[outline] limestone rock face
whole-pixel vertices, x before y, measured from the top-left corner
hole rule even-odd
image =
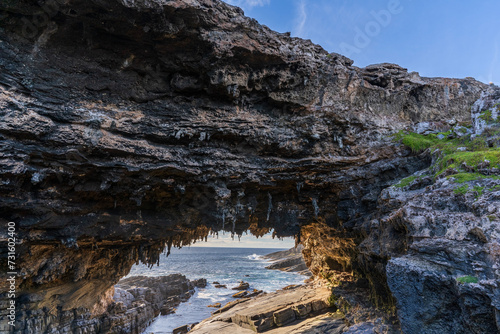
[[[486,130],[492,130],[500,128],[500,88],[493,86],[482,93],[480,98],[474,104],[471,109],[472,119],[474,128],[474,132],[476,135],[480,135]],[[498,133],[497,133],[492,144],[497,144],[494,146],[498,146]]]
[[[199,286],[204,287],[202,283],[204,279],[193,281],[188,280],[185,276],[178,274],[156,277],[135,276],[129,277],[119,281],[115,288],[113,303],[108,309],[103,321],[104,327],[100,332],[111,333],[142,333],[145,329],[160,313],[163,315],[174,313],[176,308],[180,303],[188,300],[194,293],[195,287]]]
[[[36,313],[58,329],[77,332],[56,312],[72,312],[78,308],[98,319],[112,302],[110,289],[139,260],[153,265],[166,246],[183,246],[219,230],[241,233],[248,230],[259,237],[273,228],[278,236],[296,236],[304,245],[305,261],[316,276],[323,268],[345,270],[360,269],[373,281],[385,281],[374,268],[385,268],[375,256],[366,264],[356,260],[356,249],[370,233],[363,228],[365,219],[376,211],[379,193],[394,182],[427,166],[432,161],[428,154],[417,155],[392,141],[391,134],[420,122],[462,121],[470,118],[469,108],[489,86],[471,79],[424,78],[394,64],[375,65],[360,69],[342,55],[331,54],[311,42],[277,33],[244,16],[241,10],[217,0],[130,1],[126,0],[77,0],[37,2],[22,0],[0,2],[0,213],[0,223],[15,222],[19,240],[17,289],[23,317]],[[393,298],[388,290],[377,291],[387,300]],[[4,228],[0,233],[1,241],[8,239]],[[4,260],[0,263],[1,273],[7,272]]]
[[[487,192],[478,197],[473,191],[465,195],[454,192],[457,186],[453,181],[442,179],[425,189],[421,189],[401,191],[387,190],[383,196],[386,202],[402,201],[403,205],[392,215],[382,219],[376,233],[399,226],[409,230],[405,241],[408,253],[398,258],[394,250],[381,248],[379,256],[386,252],[392,253],[393,258],[387,263],[387,278],[390,289],[397,301],[398,312],[404,332],[475,333],[497,333],[499,328],[496,320],[500,311],[499,267],[500,263],[500,221],[496,214],[500,207],[500,191]],[[491,189],[500,185],[499,180],[475,180],[475,186]],[[473,278],[472,283],[463,278]],[[396,219],[397,223],[389,222]]]
[[[404,187],[388,187],[381,192],[377,214],[365,223],[364,228],[368,236],[358,247],[360,260],[374,276],[387,277],[388,288],[395,298],[397,311],[403,331],[407,333],[495,333],[500,331],[498,319],[500,312],[500,214],[500,181],[498,177],[498,166],[481,156],[482,152],[497,152],[498,123],[493,109],[498,106],[500,89],[492,87],[473,106],[472,120],[475,125],[473,135],[483,135],[481,139],[486,151],[462,153],[471,155],[475,154],[481,158],[475,166],[461,165],[477,176],[459,183],[457,171],[449,170],[433,177],[434,173],[425,171]],[[489,115],[495,116],[487,123],[479,115]],[[381,292],[386,288],[383,283],[377,285]],[[441,153],[436,150],[434,159],[438,159]],[[386,258],[387,266],[382,265],[384,261],[375,261]]]
[[[142,333],[151,322],[160,314],[174,313],[176,308],[180,303],[188,300],[194,292],[196,285],[200,281],[191,281],[181,274],[174,274],[168,276],[154,277],[134,276],[120,280],[118,284],[108,290],[103,297],[99,296],[99,301],[100,311],[95,306],[92,312],[87,309],[84,304],[71,305],[72,300],[66,304],[68,309],[54,311],[39,306],[17,313],[16,322],[16,333],[107,333],[111,334]],[[60,292],[67,287],[63,286],[56,290]],[[83,291],[79,291],[80,295],[85,295]],[[30,304],[24,304],[25,308]],[[89,290],[88,295],[93,293]]]

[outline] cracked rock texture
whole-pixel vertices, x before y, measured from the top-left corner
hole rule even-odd
[[[266,269],[278,270],[290,272],[297,272],[303,275],[311,276],[311,273],[305,263],[303,253],[302,255],[303,246],[299,245],[298,247],[289,249],[289,250],[275,252],[267,255],[263,257],[269,261],[273,261],[273,263],[267,266],[266,265]]]
[[[96,332],[117,333],[142,333],[151,322],[160,314],[164,315],[168,314],[175,313],[175,309],[181,302],[185,302],[195,293],[195,287],[204,288],[207,283],[205,279],[200,279],[191,281],[184,276],[179,274],[172,274],[172,275],[156,277],[134,276],[120,280],[114,289],[114,295],[113,302],[108,308],[107,313],[102,321],[102,327]]]
[[[370,235],[361,246],[368,258],[383,256],[389,258],[386,274],[390,290],[397,300],[397,308],[403,331],[407,333],[415,333],[423,330],[427,333],[500,333],[500,182],[494,175],[498,175],[498,166],[490,166],[489,162],[478,164],[477,171],[485,176],[462,184],[455,183],[453,175],[434,180],[423,171],[422,177],[401,188],[391,187],[383,190],[379,198],[381,218],[371,221]],[[492,87],[473,105],[472,116],[475,135],[491,130],[484,141],[496,148],[500,125],[495,114],[493,119],[481,124],[477,114],[496,108],[500,102],[500,88]],[[388,243],[380,242],[387,239],[394,230],[405,237],[399,246],[406,249],[404,253]],[[469,281],[463,278],[474,279]]]
[[[296,331],[297,328],[310,326],[312,322],[317,322],[317,318],[304,323],[300,320],[313,316],[324,315],[328,310],[327,298],[330,294],[330,290],[326,288],[313,288],[309,286],[301,286],[293,289],[264,294],[252,299],[247,298],[239,300],[238,303],[229,303],[218,311],[210,318],[203,321],[192,329],[192,334],[223,333],[260,333],[264,332],[275,333],[300,333],[304,331]],[[346,326],[335,324],[334,328]],[[317,324],[317,331],[322,327]]]
[[[0,3],[0,220],[3,226],[9,221],[16,221],[18,237],[18,305],[23,314],[16,329],[30,334],[37,331],[21,327],[27,317],[36,313],[40,323],[50,320],[52,332],[65,331],[64,313],[78,308],[98,319],[112,301],[110,290],[136,261],[154,264],[166,246],[183,246],[222,229],[237,234],[247,230],[260,237],[272,228],[278,236],[294,236],[305,246],[304,257],[314,275],[324,272],[355,272],[370,282],[372,298],[385,305],[393,305],[394,299],[386,283],[385,266],[391,254],[378,251],[386,247],[403,256],[408,249],[405,228],[397,224],[379,236],[366,225],[377,211],[381,191],[404,177],[430,165],[430,154],[418,155],[392,141],[391,134],[420,122],[469,121],[471,106],[489,86],[471,79],[425,78],[391,63],[358,68],[346,57],[328,52],[311,42],[277,33],[244,16],[241,10],[217,0],[78,0],[56,1],[7,0]],[[448,317],[430,309],[429,328]],[[389,278],[402,262],[405,257],[389,262]],[[1,272],[6,273],[6,252],[2,248]],[[363,242],[366,238],[383,240],[385,244]],[[1,240],[7,240],[6,229],[2,229]],[[472,313],[464,310],[463,321]],[[473,295],[471,291],[460,290],[464,295]]]
[[[400,208],[376,222],[377,226],[362,246],[370,250],[371,256],[397,253],[386,244],[374,251],[370,243],[380,239],[380,234],[387,234],[389,229],[402,228],[407,229],[406,241],[407,255],[390,259],[387,266],[387,278],[390,289],[397,301],[397,307],[403,331],[407,333],[416,333],[425,329],[425,333],[497,333],[500,328],[497,321],[500,310],[499,267],[500,263],[500,226],[499,219],[495,214],[500,208],[500,191],[487,192],[479,197],[472,192],[465,195],[454,193],[457,185],[445,178],[430,186],[413,190],[395,190],[393,187],[383,191],[381,198],[385,205],[397,205],[401,202]],[[499,180],[475,180],[474,185],[490,189],[500,185]],[[460,277],[478,277],[477,283],[460,283]]]
[[[108,305],[104,305],[104,300],[100,303],[104,311],[100,314],[89,312],[83,307],[77,306],[68,311],[60,311],[57,317],[43,309],[39,309],[28,314],[17,314],[21,320],[16,327],[19,333],[111,333],[115,334],[136,333],[142,333],[149,324],[160,314],[174,313],[176,308],[180,303],[188,300],[195,291],[195,286],[204,287],[206,280],[202,279],[194,281],[188,280],[185,276],[177,274],[167,276],[153,277],[134,276],[120,280],[118,284],[107,293],[105,299]]]

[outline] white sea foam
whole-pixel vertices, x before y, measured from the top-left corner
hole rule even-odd
[[[236,292],[230,289],[237,286],[241,280],[249,283],[251,288],[271,292],[291,284],[301,284],[305,278],[295,273],[264,269],[268,264],[266,259],[261,255],[275,251],[274,249],[264,250],[237,248],[232,249],[224,248],[211,248],[194,247],[173,250],[169,257],[162,255],[160,265],[150,268],[143,264],[133,267],[130,275],[162,276],[177,273],[182,273],[192,280],[204,277],[209,283],[206,288],[197,288],[195,293],[188,302],[182,303],[177,307],[176,313],[158,317],[143,334],[156,333],[171,333],[174,328],[190,323],[198,322],[211,316],[214,309],[206,306],[216,303],[224,304],[235,299],[231,296]],[[227,285],[227,289],[214,287],[214,281]]]
[[[212,302],[217,302],[221,300],[221,296],[215,292],[211,292],[206,290],[204,291],[199,291],[197,297],[201,299],[209,300]]]
[[[262,256],[258,255],[254,253],[254,254],[248,256],[246,257],[250,260],[261,260],[263,259]]]

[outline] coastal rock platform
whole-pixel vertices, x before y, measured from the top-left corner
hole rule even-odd
[[[331,294],[330,289],[326,288],[314,288],[310,286],[300,286],[294,289],[284,290],[258,296],[253,299],[244,299],[221,309],[210,318],[205,320],[193,328],[191,334],[217,333],[221,334],[256,333],[264,332],[271,333],[300,333],[304,331],[295,331],[306,326],[312,327],[311,321],[320,315],[324,316],[329,310],[328,298]],[[315,324],[320,325],[321,321]]]

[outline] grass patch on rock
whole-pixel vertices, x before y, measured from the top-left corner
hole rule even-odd
[[[473,191],[475,191],[476,195],[476,199],[480,197],[483,193],[485,189],[485,187],[478,186],[474,186]]]
[[[494,120],[492,115],[492,111],[491,110],[487,110],[483,112],[482,112],[479,118],[487,122],[488,123],[492,123]]]
[[[466,168],[470,170],[473,169],[484,166],[484,167],[495,166],[499,165],[500,161],[500,149],[496,148],[495,149],[481,150],[474,151],[456,152],[449,154],[445,155],[440,161],[440,166],[442,170],[446,168],[452,168],[459,169]]]
[[[468,182],[484,178],[486,178],[486,176],[478,173],[460,173],[452,175],[451,175],[446,178],[453,178],[455,183],[461,183]]]
[[[463,276],[456,278],[457,282],[461,283],[462,284],[478,283],[478,279],[479,278],[468,275],[467,276]]]
[[[461,186],[454,189],[454,193],[457,194],[464,195],[468,192],[469,188],[469,187],[466,183],[466,185]]]
[[[429,148],[434,158],[434,163],[429,169],[429,173],[436,178],[446,177],[451,178],[457,183],[463,183],[486,178],[495,179],[500,179],[500,176],[480,174],[480,172],[486,169],[495,168],[500,168],[500,148],[496,147],[489,147],[487,142],[488,134],[472,138],[470,134],[466,134],[461,136],[453,135],[459,132],[455,129],[444,133],[424,135],[406,131],[401,131],[394,135],[394,140],[406,146],[414,152],[421,152]],[[400,181],[396,186],[401,188],[406,186],[416,179],[414,175]]]
[[[427,135],[423,135],[415,133],[406,133],[402,131],[395,135],[396,140],[401,140],[404,145],[408,147],[414,152],[420,152],[435,145],[439,141],[435,134]]]
[[[412,182],[417,179],[418,179],[418,176],[410,176],[403,179],[397,184],[396,183],[395,187],[402,188],[407,186]]]

